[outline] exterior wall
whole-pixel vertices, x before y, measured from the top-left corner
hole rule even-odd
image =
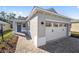
[[[3,31],[10,30],[11,30],[10,24],[3,24]],[[0,24],[0,28],[1,30],[1,26]]]
[[[66,23],[70,23],[71,20],[69,19],[59,17],[54,15],[52,16],[46,15],[42,15],[45,16],[46,20],[55,22]]]
[[[10,30],[11,30],[10,24],[3,24],[3,31]]]
[[[39,18],[38,16],[39,20],[38,33],[39,36],[37,37],[39,37],[38,41],[39,39],[41,43],[43,40],[43,44],[46,44],[46,41],[50,41],[56,39],[54,40],[61,38],[66,37],[71,35],[70,30],[70,19],[66,19],[59,17],[55,16],[51,16],[42,14],[39,14]],[[49,27],[47,28],[45,24],[47,20],[48,21],[49,21],[53,23],[57,23],[55,22],[60,23],[67,24],[67,26],[66,27],[62,27],[58,28],[60,27],[57,28],[53,27]],[[42,20],[44,23],[44,25],[41,25]],[[56,31],[52,32],[52,29]],[[45,39],[40,39],[41,38],[43,37]],[[50,38],[47,38],[48,37]]]
[[[70,30],[71,26],[70,28],[71,20],[69,19],[63,18],[56,16],[43,15],[41,16],[45,16],[46,19],[44,20],[54,22],[64,23],[68,24],[67,29],[67,36],[70,36],[71,34]]]
[[[66,23],[66,24],[70,24],[70,20],[69,19],[66,20],[66,19],[64,19],[59,17],[57,18],[57,17],[55,17],[54,16],[52,17],[52,16],[51,17],[49,15],[44,15],[44,14],[37,14],[30,20],[30,34],[31,34],[31,37],[36,47],[38,47],[46,44],[47,39],[46,39],[46,30],[47,28],[46,28],[46,21],[50,21],[53,20],[55,22],[57,21],[57,22],[60,22],[60,23]],[[59,37],[59,36],[62,37],[63,34],[63,37],[67,37],[67,35],[69,36],[69,33],[68,33],[69,32],[69,30],[71,28],[67,27],[67,28],[64,28],[65,31],[67,32],[62,32],[58,36],[57,33],[59,33],[59,32],[53,33],[53,34],[51,32],[50,33],[49,32],[47,34],[49,34],[50,37],[50,34],[54,35],[54,37],[51,36],[51,38],[50,39],[48,39],[48,42],[51,38],[53,38],[57,36]],[[60,31],[60,29],[62,29],[61,27],[60,29],[57,28],[55,28],[56,30]],[[49,30],[50,28],[48,28]],[[68,34],[66,35],[66,34]],[[57,39],[57,38],[56,38]],[[58,39],[59,39],[59,38]]]
[[[30,34],[34,44],[37,48],[38,45],[38,41],[37,43],[38,37],[38,16],[36,16],[30,20]]]
[[[71,31],[79,32],[79,23],[72,23],[71,27]]]
[[[45,31],[45,18],[42,16],[38,14],[36,16],[30,20],[30,33],[35,46],[38,47],[46,44]],[[41,24],[42,21],[44,24]]]
[[[46,44],[46,36],[45,31],[46,33],[45,22],[45,16],[41,15],[43,14],[38,14],[38,46],[41,46]]]
[[[20,22],[21,26],[21,32],[27,32],[28,28],[27,29],[28,25],[27,23],[25,23],[25,22]],[[17,31],[17,23],[19,22],[13,21],[13,32],[16,33]],[[23,27],[23,25],[24,23],[27,24],[25,26],[27,27]]]
[[[7,24],[3,26],[4,31],[9,30],[11,30],[10,24]]]

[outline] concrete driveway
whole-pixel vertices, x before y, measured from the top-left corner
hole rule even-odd
[[[46,51],[53,53],[79,53],[79,39],[77,38],[71,37],[67,37],[69,38],[66,38],[54,41],[49,42],[45,45],[41,47],[40,48]]]
[[[47,44],[43,46],[38,48],[34,47],[32,40],[28,40],[28,38],[20,36],[19,35],[18,43],[17,41],[16,51],[14,52],[19,53],[48,53],[46,52],[55,53],[78,53],[79,51],[79,39],[77,38],[71,37],[60,39],[55,41],[47,42]]]

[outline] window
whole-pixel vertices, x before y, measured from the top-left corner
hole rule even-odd
[[[58,24],[56,23],[53,24],[54,27],[58,27]]]
[[[52,25],[51,22],[46,22],[46,26],[49,27],[53,26]]]
[[[26,27],[26,24],[23,24],[23,27]]]

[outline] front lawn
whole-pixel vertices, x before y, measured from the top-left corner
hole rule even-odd
[[[75,37],[79,38],[79,32],[71,32],[71,36],[74,37]]]
[[[3,36],[4,40],[7,39],[11,38],[12,34],[12,31],[10,30],[8,30],[4,32]],[[2,36],[0,34],[0,40],[2,40]]]
[[[10,30],[6,30],[8,31],[4,31],[3,36],[4,39],[3,40],[1,34],[0,37],[0,53],[11,53],[15,52],[16,47],[18,39],[18,36],[14,35],[12,35],[12,31]]]

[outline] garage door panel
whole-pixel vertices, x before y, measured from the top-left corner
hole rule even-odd
[[[66,36],[67,34],[67,27],[46,27],[46,40],[48,41],[58,39]]]

